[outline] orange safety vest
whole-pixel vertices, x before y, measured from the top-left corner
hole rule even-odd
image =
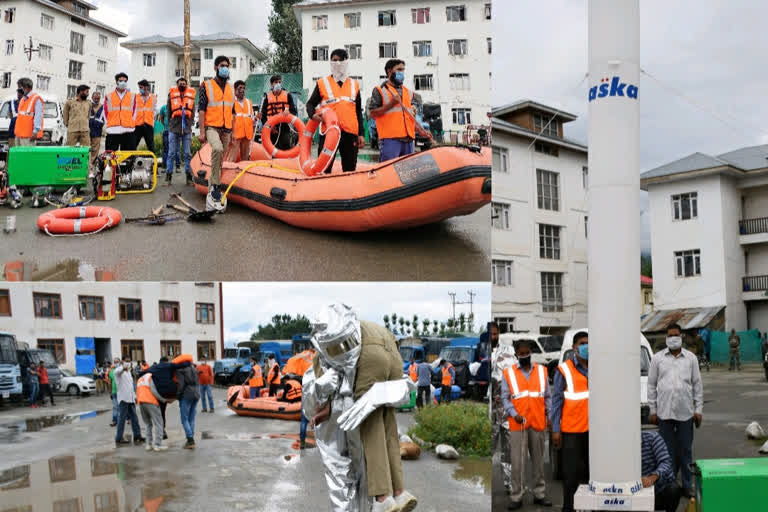
[[[205,126],[210,127],[232,129],[233,125],[233,106],[235,102],[234,90],[230,84],[226,82],[223,92],[217,83],[214,85],[215,79],[211,79],[205,82],[206,93],[208,101],[206,109],[205,120]]]
[[[267,93],[267,116],[271,117],[279,113],[289,109],[288,92],[283,89],[280,94],[276,96],[274,93]]]
[[[573,362],[570,358],[565,363],[561,363],[558,367],[566,382],[566,387],[564,393],[564,402],[562,411],[561,426],[561,431],[565,433],[583,433],[589,431],[588,411],[589,407],[589,394],[588,379],[576,369]]]
[[[171,117],[182,117],[182,109],[184,109],[186,114],[191,117],[194,110],[194,103],[196,94],[194,88],[188,87],[185,90],[183,96],[177,86],[170,89],[169,94],[171,102]]]
[[[261,367],[257,363],[251,367],[254,373],[253,377],[250,378],[249,383],[249,387],[263,387],[264,385]]]
[[[276,361],[270,369],[268,376],[268,384],[272,385],[273,384],[279,385],[281,382],[281,372],[280,367]]]
[[[139,93],[136,97],[135,124],[140,127],[143,123],[154,127],[154,112],[155,96],[154,94],[150,94],[145,102],[142,96]]]
[[[508,386],[512,403],[518,414],[526,419],[525,424],[518,424],[512,417],[508,417],[508,427],[510,431],[520,431],[531,428],[536,431],[544,431],[547,423],[546,415],[545,396],[547,378],[547,368],[534,362],[528,380],[518,365],[502,370]],[[509,375],[511,370],[514,375]]]
[[[359,85],[357,80],[348,77],[340,87],[331,75],[318,80],[317,84],[322,100],[318,107],[328,106],[335,111],[342,131],[347,133],[358,134],[359,127],[356,110],[356,98],[359,92]]]
[[[418,366],[416,363],[412,363],[409,367],[409,375],[412,381],[416,382],[418,379],[418,374],[417,370]]]
[[[108,96],[109,100],[107,119],[107,128],[112,127],[121,126],[127,128],[135,128],[135,123],[133,115],[133,94],[127,90],[121,101],[121,99],[115,90]]]
[[[442,385],[445,386],[450,386],[451,384],[451,377],[450,370],[454,367],[449,363],[441,370],[442,374]]]
[[[235,100],[235,114],[234,137],[236,139],[242,139],[253,140],[254,134],[252,102],[246,98],[243,101],[242,107],[239,101]]]
[[[290,379],[286,383],[288,387],[284,397],[286,400],[293,401],[301,399],[302,395],[302,386],[296,380]]]
[[[20,100],[14,132],[14,136],[21,138],[32,138],[33,135],[37,138],[43,137],[43,130],[44,114],[42,119],[39,131],[34,135],[34,112],[36,102],[40,101],[43,107],[43,101],[41,97],[35,93],[30,93],[29,97],[24,97]]]
[[[411,92],[403,85],[402,90],[401,105],[396,105],[382,115],[376,118],[376,128],[380,139],[387,139],[408,138],[415,139],[415,121],[413,117],[405,112],[404,109],[412,109]],[[398,95],[397,91],[391,84],[387,83],[383,89],[380,85],[376,87],[380,94],[382,99],[382,105],[386,105],[393,97]]]
[[[136,391],[137,403],[143,403],[159,405],[159,402],[151,392],[151,381],[152,377],[151,373],[147,373],[138,379],[136,386]]]
[[[149,365],[147,364],[145,364],[141,366],[141,370],[144,371],[145,371],[149,369]]]

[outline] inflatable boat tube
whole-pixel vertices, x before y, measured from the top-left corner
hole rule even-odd
[[[270,397],[266,396],[267,390],[263,388],[261,397],[252,399],[248,398],[250,392],[248,386],[232,386],[228,388],[228,396],[227,403],[228,407],[238,415],[296,421],[301,420],[301,402],[290,403],[278,401],[276,397]]]

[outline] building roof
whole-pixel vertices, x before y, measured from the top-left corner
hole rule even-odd
[[[553,115],[557,115],[562,118],[565,122],[576,120],[577,116],[564,111],[537,102],[529,99],[524,99],[513,103],[494,108],[491,113],[493,117],[499,117],[523,110],[528,109],[535,109]]]
[[[66,8],[50,0],[31,0],[37,3],[73,17],[103,29],[120,37],[127,37],[127,34],[116,29],[89,16],[84,16]],[[90,9],[94,10],[98,8],[86,2],[78,2],[85,5]]]
[[[653,279],[647,276],[641,275],[641,285],[652,286],[653,282]]]
[[[303,0],[293,5],[293,9],[300,8],[304,8],[319,7],[324,5],[345,4],[353,4],[372,3],[378,0]]]
[[[219,33],[196,35],[191,35],[190,40],[193,45],[205,43],[228,42],[240,42],[250,47],[252,52],[259,55],[263,58],[266,57],[263,51],[251,42],[247,37],[229,32],[219,32]],[[131,49],[132,48],[167,45],[183,49],[184,41],[184,36],[170,37],[157,34],[150,36],[131,40],[121,43],[122,47]]]
[[[716,306],[705,308],[684,308],[668,310],[657,310],[642,317],[641,322],[641,332],[658,332],[666,330],[667,326],[672,323],[676,323],[680,325],[683,330],[706,327],[724,308],[724,306]]]
[[[580,152],[587,153],[588,149],[587,146],[573,140],[565,138],[553,137],[543,134],[536,133],[518,125],[493,117],[491,121],[491,130],[499,130],[508,133],[521,136],[533,140],[540,140],[560,147],[569,149]]]

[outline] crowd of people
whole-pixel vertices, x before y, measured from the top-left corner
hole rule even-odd
[[[416,407],[421,408],[431,403],[432,399],[432,389],[431,384],[433,375],[439,372],[441,380],[440,395],[439,403],[449,403],[452,398],[453,387],[456,375],[454,367],[448,360],[442,359],[438,362],[437,367],[433,369],[432,364],[425,360],[418,362],[412,357],[408,369],[408,374],[412,381],[416,383],[417,387]]]

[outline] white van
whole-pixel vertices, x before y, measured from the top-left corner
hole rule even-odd
[[[44,102],[44,116],[43,135],[42,139],[37,142],[38,145],[61,145],[65,143],[67,135],[67,129],[63,123],[63,104],[54,96],[41,95]],[[15,96],[6,97],[0,106],[0,143],[7,143],[8,139],[13,135],[9,133],[11,107],[11,103],[17,98]]]
[[[506,333],[499,336],[499,344],[513,345],[520,340],[526,340],[530,342],[533,362],[549,367],[551,362],[557,362],[561,352],[551,349],[555,347],[547,346],[541,341],[547,337],[530,333]]]

